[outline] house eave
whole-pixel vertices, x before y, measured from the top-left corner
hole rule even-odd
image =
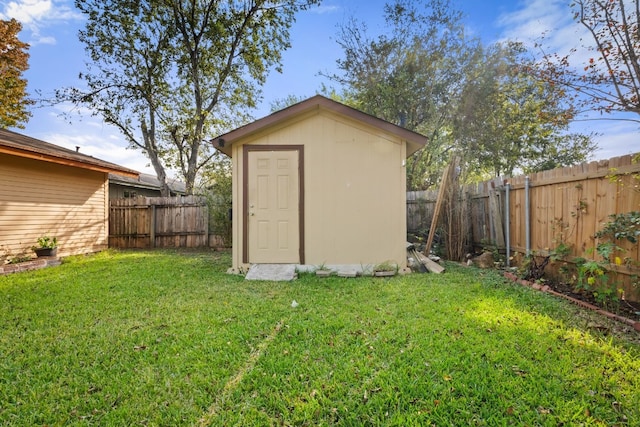
[[[62,157],[49,155],[32,151],[19,149],[11,147],[0,146],[0,153],[36,160],[84,169],[106,173],[117,173],[117,174],[134,178],[138,177],[138,172],[129,169],[123,168],[109,167],[75,160]]]

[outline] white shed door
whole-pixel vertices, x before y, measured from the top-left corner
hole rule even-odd
[[[249,263],[299,263],[299,190],[298,151],[248,151],[248,231]]]

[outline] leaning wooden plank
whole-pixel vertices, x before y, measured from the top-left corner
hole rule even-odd
[[[490,219],[495,235],[495,244],[501,248],[505,246],[504,227],[503,223],[502,208],[495,186],[495,182],[491,181],[488,193],[489,197],[489,205]]]
[[[428,255],[431,249],[440,213],[441,208],[445,197],[445,192],[449,179],[449,172],[451,168],[451,163],[446,165],[443,174],[433,215],[431,224],[424,252],[425,255]]]
[[[419,260],[429,271],[433,273],[440,274],[444,272],[446,268],[427,257],[422,254],[418,253],[417,253]]]

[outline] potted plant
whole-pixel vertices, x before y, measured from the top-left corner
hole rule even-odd
[[[398,271],[398,266],[389,261],[376,265],[373,270],[373,275],[377,277],[388,277],[395,276]]]
[[[37,245],[32,248],[38,257],[56,256],[57,250],[57,237],[53,236],[43,235],[37,239]]]

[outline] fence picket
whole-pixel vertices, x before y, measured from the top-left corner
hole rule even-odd
[[[208,207],[205,200],[197,196],[186,196],[167,198],[141,196],[135,199],[115,199],[110,202],[109,237],[109,246],[117,248],[186,247],[192,248],[209,246],[210,241],[218,245],[220,240],[215,238],[211,239],[208,230]]]
[[[538,173],[530,174],[531,238],[531,250],[538,253],[547,253],[563,241],[572,247],[570,257],[596,258],[593,248],[598,244],[594,237],[611,215],[640,211],[640,164],[633,161],[633,154]],[[504,209],[504,204],[495,202],[489,181],[463,187],[460,192],[469,196],[471,205],[469,225],[471,229],[467,234],[473,237],[473,246],[477,248],[492,244],[502,249],[503,244],[495,231],[500,224],[493,226],[492,221],[499,217],[491,211],[497,208]],[[512,251],[523,253],[525,249],[524,176],[507,178],[511,188],[509,212],[510,220],[510,244]],[[429,199],[424,192],[412,192],[407,197],[407,223],[409,231],[428,230],[436,199]],[[616,268],[618,274],[626,276],[625,285],[629,296],[640,301],[640,289],[636,289],[629,283],[634,275],[640,276],[640,245],[619,241],[619,245],[628,250],[625,255],[630,258],[630,267]],[[421,204],[419,211],[416,207],[418,199]]]

